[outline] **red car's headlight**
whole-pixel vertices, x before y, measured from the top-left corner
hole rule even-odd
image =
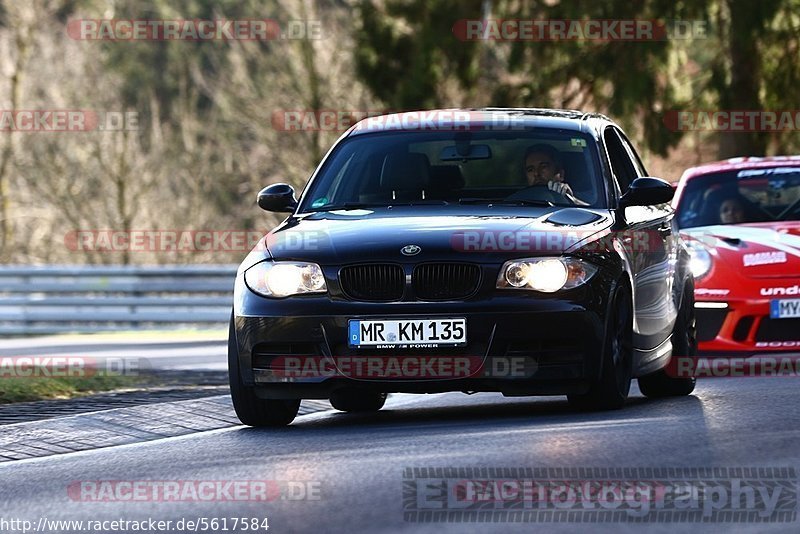
[[[711,255],[703,245],[695,241],[687,241],[686,244],[691,256],[689,266],[692,273],[695,279],[699,279],[706,275],[710,271],[712,264],[712,259]]]

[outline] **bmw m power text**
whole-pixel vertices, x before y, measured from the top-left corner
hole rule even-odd
[[[257,204],[265,210],[290,214],[242,263],[237,276],[229,342],[229,367],[233,404],[242,423],[255,426],[286,425],[295,418],[301,399],[329,399],[335,408],[346,411],[379,411],[388,393],[499,392],[506,396],[567,395],[571,403],[586,409],[617,409],[625,403],[633,377],[646,396],[687,395],[694,389],[694,378],[675,377],[664,370],[672,355],[695,355],[694,289],[688,251],[677,236],[671,204],[673,187],[649,175],[624,133],[607,117],[573,111],[522,109],[483,109],[409,113],[367,118],[346,132],[321,161],[298,201],[291,186],[275,183],[260,192]]]

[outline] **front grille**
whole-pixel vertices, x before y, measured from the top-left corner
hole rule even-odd
[[[355,300],[380,302],[400,300],[403,296],[405,276],[401,266],[392,264],[367,264],[343,267],[338,275],[342,290],[347,297]]]
[[[761,321],[756,332],[755,337],[755,341],[794,341],[800,339],[800,319],[773,319],[765,316]]]
[[[710,341],[716,338],[729,311],[725,309],[697,308],[695,310],[696,317],[697,337],[698,341]]]
[[[477,265],[454,263],[429,263],[417,265],[412,274],[412,282],[417,298],[424,300],[442,300],[463,299],[470,296],[477,290],[480,279],[480,269]]]

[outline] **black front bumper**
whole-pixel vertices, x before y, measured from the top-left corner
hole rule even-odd
[[[329,398],[332,391],[343,388],[387,392],[434,393],[451,391],[500,392],[506,395],[554,395],[585,392],[599,374],[610,283],[598,276],[588,284],[557,297],[510,290],[500,291],[488,298],[457,302],[435,302],[362,303],[317,296],[279,300],[262,298],[241,287],[237,293],[234,316],[241,377],[245,385],[255,387],[257,395],[267,398]],[[459,348],[419,349],[353,349],[347,346],[348,322],[351,318],[466,317],[468,346]],[[342,370],[342,364],[364,358],[393,359],[402,362],[406,358],[469,359],[469,375],[460,374],[425,376],[370,376],[346,371],[319,375],[282,373],[280,361],[287,356],[324,363],[327,369]]]

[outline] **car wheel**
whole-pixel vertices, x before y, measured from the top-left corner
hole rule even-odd
[[[228,359],[230,390],[234,408],[239,419],[243,424],[255,427],[276,427],[285,426],[291,423],[297,415],[301,400],[260,399],[255,393],[255,388],[243,384],[240,373],[238,345],[236,341],[233,317],[231,317],[228,342]]]
[[[602,358],[602,366],[600,379],[591,385],[588,393],[567,395],[570,404],[578,408],[588,410],[608,410],[621,408],[626,401],[630,388],[632,377],[632,322],[633,312],[630,294],[625,285],[620,285],[614,294],[613,302],[608,313]]]
[[[387,397],[387,393],[381,393],[353,390],[339,390],[332,393],[330,399],[330,403],[335,409],[346,412],[372,412],[379,411],[384,405]]]
[[[693,288],[689,287],[684,294],[673,333],[673,356],[696,358],[697,354],[696,320],[693,302]],[[668,375],[666,368],[638,379],[640,392],[648,397],[655,397],[682,396],[689,395],[694,390],[696,383],[695,377],[675,377]]]

